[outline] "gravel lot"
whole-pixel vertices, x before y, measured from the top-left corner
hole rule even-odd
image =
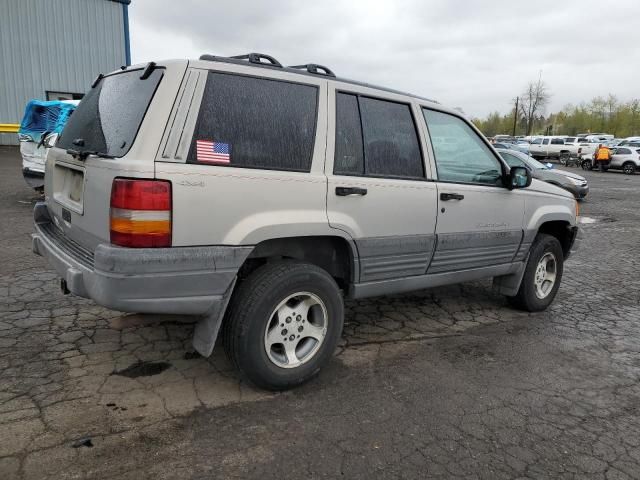
[[[0,147],[0,479],[26,478],[368,478],[640,478],[640,175],[586,173],[591,183],[591,196],[582,205],[583,214],[597,221],[584,226],[581,250],[566,263],[564,281],[554,305],[546,313],[531,315],[509,309],[504,299],[491,293],[489,281],[349,303],[343,340],[332,363],[316,381],[294,391],[276,395],[258,391],[239,381],[219,347],[210,360],[190,354],[191,326],[178,318],[153,319],[106,310],[87,300],[61,295],[55,274],[30,250],[31,212],[37,198],[22,181],[18,150]]]

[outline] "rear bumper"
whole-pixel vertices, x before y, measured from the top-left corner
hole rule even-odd
[[[75,295],[92,299],[97,303],[108,308],[122,311],[144,313],[188,314],[201,315],[225,302],[225,294],[231,286],[239,268],[251,251],[253,247],[240,247],[218,246],[130,249],[100,243],[92,253],[66,237],[50,221],[45,203],[38,203],[34,212],[36,233],[32,234],[32,248],[35,253],[44,257],[66,283],[68,290]]]

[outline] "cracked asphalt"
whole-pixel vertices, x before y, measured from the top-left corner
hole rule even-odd
[[[31,213],[36,197],[22,182],[18,150],[0,147],[0,471],[1,479],[153,478],[158,479],[189,478],[578,478],[617,479],[640,478],[640,285],[639,235],[640,175],[586,173],[592,191],[581,212],[597,221],[583,226],[582,248],[566,263],[564,280],[555,303],[547,312],[531,315],[510,309],[503,298],[492,293],[489,281],[347,303],[345,333],[333,360],[316,381],[282,395],[263,392],[241,382],[218,347],[210,360],[191,354],[192,325],[176,317],[154,318],[109,311],[87,300],[61,295],[55,275],[30,249]]]

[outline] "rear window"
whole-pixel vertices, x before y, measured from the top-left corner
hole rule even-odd
[[[214,72],[209,72],[188,159],[190,163],[208,164],[224,166],[310,172],[315,135],[318,97],[317,87],[283,81]]]
[[[122,158],[128,152],[136,138],[140,126],[163,74],[163,69],[157,68],[147,78],[141,79],[142,69],[125,71],[105,77],[85,95],[65,127],[57,144],[61,148]]]

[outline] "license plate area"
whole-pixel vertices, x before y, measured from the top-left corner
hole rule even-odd
[[[56,163],[54,168],[53,183],[53,197],[56,202],[72,211],[81,215],[83,214],[84,178],[85,173],[83,167],[62,163]]]

